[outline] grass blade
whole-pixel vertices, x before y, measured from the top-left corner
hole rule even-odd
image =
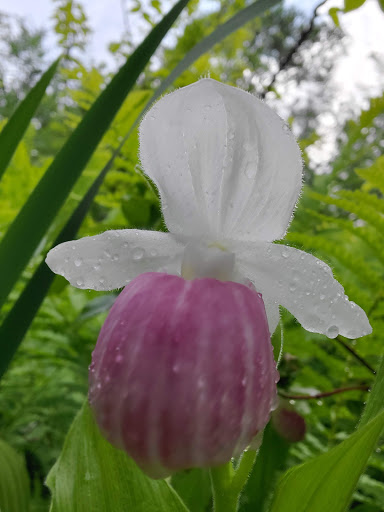
[[[55,73],[60,59],[57,59],[42,76],[38,82],[31,90],[19,105],[3,129],[0,134],[0,180],[4,173],[14,153],[26,130],[42,99],[47,88]]]
[[[180,0],[153,30],[129,58],[91,107],[56,157],[6,233],[0,245],[0,267],[2,271],[0,287],[0,308],[4,302],[54,218],[65,201],[75,183],[126,97],[134,85],[139,75],[162,40],[189,0]]]

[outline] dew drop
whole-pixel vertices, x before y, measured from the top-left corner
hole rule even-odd
[[[77,286],[81,287],[85,284],[84,283],[83,279],[79,278],[76,282]]]
[[[116,254],[114,256],[113,254],[113,258],[112,256],[113,261],[118,261],[119,260],[119,256],[120,255]]]
[[[248,378],[244,377],[241,382],[242,386],[245,387],[247,382],[247,379]]]
[[[82,259],[80,258],[78,258],[74,260],[74,263],[76,267],[80,267],[82,264]]]
[[[152,249],[150,252],[151,257],[156,257],[157,255],[158,254],[156,249]]]
[[[180,368],[178,364],[174,364],[172,368],[172,371],[177,374],[178,372],[179,374]]]
[[[326,333],[327,337],[331,338],[335,338],[338,336],[339,332],[339,330],[337,326],[336,325],[332,325],[327,329]]]
[[[138,261],[140,260],[144,257],[145,253],[144,249],[140,248],[141,247],[136,247],[132,252],[132,259],[136,261]]]
[[[290,254],[288,249],[287,248],[283,248],[281,252],[282,257],[285,258],[289,258]]]
[[[292,293],[293,292],[296,290],[296,285],[292,283],[289,287],[289,289]]]
[[[106,281],[105,280],[102,276],[99,280],[100,284],[102,284]]]
[[[123,356],[120,354],[118,354],[115,359],[116,362],[119,363],[123,361]]]
[[[95,264],[93,267],[94,270],[98,271],[100,268],[100,264]]]
[[[65,263],[68,263],[70,260],[69,256],[68,258],[67,256],[64,260]]]
[[[324,300],[325,299],[325,295],[324,294],[320,294],[320,300]]]

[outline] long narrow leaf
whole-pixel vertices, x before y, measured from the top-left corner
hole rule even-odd
[[[125,99],[152,55],[189,0],[180,0],[173,8],[151,32],[141,45],[135,51],[95,102],[56,157],[6,233],[0,245],[0,265],[1,271],[0,294],[0,308],[13,287],[51,223],[68,196],[72,188]]]
[[[2,356],[0,363],[0,378],[2,377],[18,348],[53,281],[54,275],[43,262],[42,262],[8,315],[0,327],[0,352]],[[265,10],[276,4],[277,0],[259,0],[238,13],[225,23],[220,26],[205,39],[197,44],[174,69],[166,80],[166,85],[162,84],[155,92],[155,97],[159,97],[171,82],[169,76],[174,80],[192,63],[215,44],[229,35],[243,24],[250,20],[250,16],[258,16]],[[112,166],[115,159],[127,139],[140,119],[141,113],[127,135],[116,150],[100,174],[55,241],[52,246],[74,238],[97,191],[107,173]],[[150,102],[155,101],[153,96],[150,101],[143,110],[144,112],[148,107]]]
[[[13,155],[25,132],[42,99],[47,88],[53,77],[58,65],[60,59],[57,59],[42,76],[38,82],[23,100],[17,108],[3,129],[0,134],[0,179],[5,171]]]
[[[55,277],[44,261],[42,261],[36,270],[18,299],[4,320],[0,327],[0,380],[7,369],[36,314]],[[112,158],[96,179],[55,240],[53,246],[74,238],[107,172],[112,164]]]

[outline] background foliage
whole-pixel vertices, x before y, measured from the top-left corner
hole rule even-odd
[[[209,73],[211,77],[256,93],[284,114],[300,139],[305,165],[305,188],[286,240],[289,244],[312,252],[330,264],[349,297],[365,309],[373,327],[373,335],[351,342],[340,337],[333,340],[305,331],[288,312],[282,311],[284,338],[284,354],[280,369],[280,392],[306,420],[307,432],[304,441],[289,445],[279,467],[280,471],[328,450],[353,433],[374,377],[372,370],[377,369],[383,344],[384,312],[384,155],[384,95],[371,99],[368,108],[334,129],[338,135],[336,156],[327,162],[328,173],[321,173],[310,157],[312,147],[319,143],[319,114],[330,109],[335,91],[327,87],[336,56],[344,51],[343,33],[328,18],[315,15],[310,19],[297,9],[279,5],[262,17],[253,19],[201,57],[174,81],[174,87],[184,86]],[[103,294],[71,288],[62,277],[56,277],[12,364],[0,385],[0,438],[24,455],[31,482],[32,511],[47,511],[49,506],[49,493],[43,482],[59,455],[67,432],[87,393],[87,369],[98,332],[117,293]],[[54,0],[55,11],[51,26],[63,55],[59,69],[0,183],[0,240],[63,144],[112,76],[102,61],[91,65],[86,57],[90,31],[86,13],[80,1]],[[164,46],[155,55],[109,128],[0,313],[0,320],[6,316],[44,254],[127,132],[160,82],[195,44],[250,3],[246,0],[230,0],[209,12],[196,0],[190,2]],[[107,229],[125,228],[164,229],[157,194],[143,177],[138,159],[137,131],[133,131],[119,151],[80,229],[79,236],[96,234]],[[0,127],[4,126],[16,107],[47,67],[45,29],[28,27],[24,20],[10,17],[6,12],[0,14],[2,57],[0,64]],[[361,477],[350,509],[359,512],[384,511],[384,446],[380,444],[370,459],[365,474]],[[210,510],[211,500],[209,478],[198,470],[173,477],[172,483],[192,511]],[[163,1],[136,2],[126,16],[134,16],[148,29],[158,21],[166,9]],[[122,41],[112,41],[108,50],[119,65],[138,46],[132,34],[126,34]],[[280,94],[287,86],[312,91],[299,102],[286,104]],[[318,395],[344,386],[358,389],[315,399],[300,399],[296,395]],[[200,494],[190,493],[191,484]]]

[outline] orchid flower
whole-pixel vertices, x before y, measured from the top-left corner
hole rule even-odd
[[[302,164],[300,150],[290,130],[274,111],[252,95],[208,78],[164,96],[147,114],[140,126],[140,155],[143,168],[160,192],[163,214],[169,233],[134,230],[116,230],[62,244],[50,251],[46,260],[51,269],[79,288],[110,290],[126,286],[112,308],[99,336],[90,370],[90,400],[99,426],[112,443],[126,450],[148,474],[159,477],[181,468],[222,464],[247,447],[254,436],[264,428],[276,398],[277,375],[270,340],[279,320],[279,304],[290,311],[306,330],[334,338],[339,334],[353,339],[371,333],[371,328],[363,310],[347,298],[342,287],[333,277],[330,267],[315,257],[300,250],[273,242],[283,237],[289,225],[302,185]]]

